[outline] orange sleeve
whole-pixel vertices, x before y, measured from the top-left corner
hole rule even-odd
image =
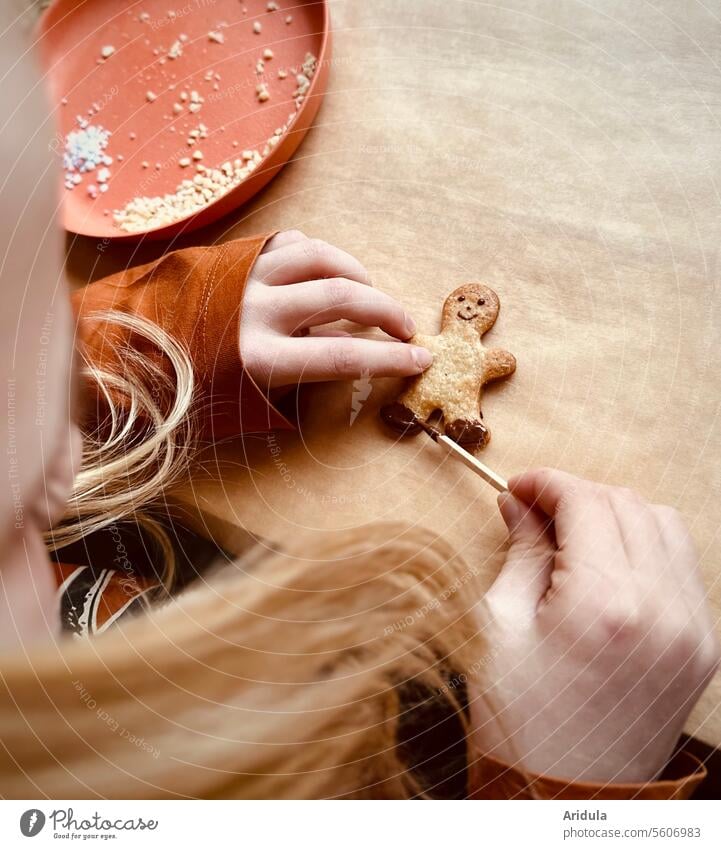
[[[665,769],[659,780],[640,784],[600,784],[566,781],[549,776],[528,774],[515,767],[503,763],[488,755],[481,756],[469,769],[469,799],[530,799],[535,798],[569,800],[615,800],[638,799],[649,800],[688,799],[707,775],[706,767],[688,751],[681,749],[673,757]]]
[[[244,290],[251,269],[266,242],[274,234],[266,234],[208,247],[190,248],[169,253],[152,263],[128,269],[94,283],[73,294],[73,305],[78,318],[79,336],[85,355],[93,364],[111,372],[123,374],[125,369],[123,351],[132,348],[155,362],[172,378],[173,370],[160,351],[141,336],[94,316],[96,312],[110,309],[141,316],[157,324],[185,348],[191,357],[196,379],[196,408],[199,412],[200,438],[213,441],[242,434],[294,427],[269,401],[263,386],[258,386],[243,368],[240,356],[240,319]]]

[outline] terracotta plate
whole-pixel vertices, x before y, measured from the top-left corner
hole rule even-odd
[[[293,154],[313,120],[326,88],[330,53],[328,3],[297,0],[182,0],[171,4],[168,0],[56,0],[41,20],[39,36],[42,57],[49,79],[60,131],[55,146],[60,157],[66,153],[69,134],[82,131],[74,140],[86,145],[88,133],[110,133],[103,155],[109,158],[91,171],[80,172],[77,165],[64,168],[64,223],[69,231],[100,238],[167,238],[212,222],[249,199],[278,172]],[[210,181],[201,209],[189,211],[174,200],[179,185],[198,176]],[[148,220],[115,215],[139,197],[147,198]],[[232,168],[228,183],[213,194],[214,179],[198,170],[199,165],[209,169]],[[172,224],[154,211],[164,196],[171,195]],[[251,151],[256,151],[253,170],[243,171]],[[315,65],[308,87],[302,78],[305,69]],[[257,88],[264,84],[269,95],[266,100]],[[135,229],[122,229],[122,222]]]

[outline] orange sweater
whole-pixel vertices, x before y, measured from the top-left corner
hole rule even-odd
[[[239,349],[241,304],[248,275],[270,234],[203,248],[192,248],[169,253],[157,261],[121,272],[76,292],[73,299],[85,352],[91,361],[109,371],[123,371],[122,349],[134,345],[172,377],[171,365],[144,340],[92,316],[97,311],[111,309],[144,316],[162,327],[189,351],[196,373],[198,406],[205,412],[200,419],[201,437],[210,441],[248,433],[293,427],[268,400],[265,387],[259,386],[243,371]],[[498,799],[532,797],[571,799],[688,798],[706,775],[705,767],[687,751],[681,751],[672,759],[660,781],[639,785],[603,785],[572,783],[546,776],[524,776],[520,771],[483,754],[469,760],[469,797]],[[155,585],[134,580],[130,586],[123,571],[110,568],[99,571],[58,564],[56,568],[68,616],[73,616],[72,629],[81,634],[100,633],[128,611],[142,609]]]
[[[153,262],[126,270],[94,283],[75,293],[73,299],[81,341],[90,360],[111,372],[123,373],[122,349],[129,346],[139,350],[173,378],[172,366],[146,340],[93,317],[93,313],[109,309],[142,316],[159,325],[189,352],[194,366],[197,385],[197,405],[207,413],[201,417],[201,436],[210,441],[241,434],[293,427],[268,401],[266,394],[244,371],[240,360],[239,339],[240,312],[244,289],[251,268],[272,233],[208,247],[191,248],[170,253]]]

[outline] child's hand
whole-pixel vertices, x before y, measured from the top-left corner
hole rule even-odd
[[[692,708],[719,664],[719,647],[708,608],[694,546],[681,516],[672,508],[650,504],[629,490],[587,482],[557,470],[536,470],[509,481],[511,494],[499,497],[500,508],[510,534],[510,545],[504,569],[480,605],[480,620],[491,657],[473,691],[472,719],[478,748],[510,763],[520,762],[530,772],[597,782],[641,782],[654,778],[667,762]]]
[[[314,332],[312,328],[342,319],[377,327],[398,340],[407,340],[415,333],[415,324],[399,303],[389,296],[373,288],[364,267],[352,256],[322,241],[308,238],[298,231],[285,231],[270,240],[254,266],[245,291],[241,323],[241,358],[247,372],[262,387],[269,388],[307,382],[357,378],[363,373],[379,376],[408,376],[422,372],[431,364],[432,356],[425,348],[398,342],[354,338],[351,334],[322,328]]]

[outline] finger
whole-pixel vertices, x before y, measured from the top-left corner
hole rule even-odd
[[[321,328],[313,328],[308,331],[308,335],[315,338],[353,338],[353,334],[349,332],[340,330]]]
[[[508,493],[504,493],[498,497],[499,509],[509,532],[509,547],[504,567],[489,591],[493,600],[507,610],[511,608],[529,615],[533,614],[549,588],[556,548],[548,518]]]
[[[546,468],[540,468],[522,473],[513,477],[508,481],[509,491],[518,498],[530,506],[535,506],[551,519],[555,517],[560,505],[567,501],[578,488],[582,480],[570,474],[556,469]]]
[[[701,574],[699,554],[687,523],[679,511],[672,507],[664,505],[650,505],[666,552],[666,556],[670,561],[672,567],[682,580],[685,588],[690,588],[704,592],[703,586],[700,580]]]
[[[415,323],[396,300],[385,293],[354,281],[341,278],[334,278],[323,281],[308,281],[287,286],[275,296],[283,300],[278,309],[278,317],[285,323],[288,332],[294,332],[301,328],[320,325],[344,319],[368,326],[377,326],[390,335],[403,340],[410,338],[415,333]]]
[[[645,571],[654,579],[658,578],[662,564],[667,563],[662,536],[653,511],[648,503],[632,490],[621,487],[606,487],[607,495],[619,528],[629,564],[637,571]]]
[[[564,496],[556,512],[554,527],[559,553],[555,563],[558,570],[576,576],[580,582],[601,581],[608,590],[612,587],[625,586],[632,578],[633,564],[626,543],[626,538],[610,496],[610,487],[584,481],[570,495]]]
[[[278,346],[278,353],[270,374],[270,386],[341,379],[356,379],[362,375],[384,377],[409,376],[420,373],[432,363],[432,355],[424,348],[398,342],[348,338],[307,337],[300,339],[289,338]]]
[[[563,572],[578,575],[585,581],[589,573],[607,580],[625,580],[630,564],[624,541],[624,537],[609,497],[611,488],[581,479],[562,471],[544,468],[531,471],[512,478],[509,482],[509,491],[524,502],[535,507],[554,520],[554,531],[559,552],[554,565],[559,571],[559,581]]]
[[[329,338],[333,337],[344,338],[352,338],[353,334],[347,331],[324,328],[303,328],[292,335],[298,338],[304,338],[310,336],[318,338]]]
[[[293,229],[280,232],[267,241],[261,253],[265,254],[294,243],[308,239],[301,231]]]
[[[304,239],[288,244],[259,257],[255,265],[255,270],[260,279],[268,285],[282,285],[304,281],[332,277],[344,277],[367,285],[371,285],[368,273],[361,263],[354,257],[336,247],[317,239]]]
[[[681,551],[685,554],[692,555],[697,558],[697,552],[686,521],[678,510],[668,505],[652,504],[650,507],[657,525],[659,532],[668,548],[672,550]]]
[[[521,545],[525,548],[531,548],[538,545],[549,548],[555,552],[555,542],[552,535],[552,523],[546,516],[530,507],[509,493],[502,493],[498,498],[498,503],[501,514],[508,530],[511,545]]]

